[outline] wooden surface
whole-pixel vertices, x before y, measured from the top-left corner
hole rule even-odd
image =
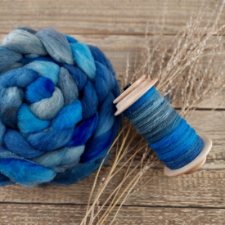
[[[89,1],[75,0],[0,0],[0,40],[16,26],[28,26],[35,29],[49,27],[54,27],[58,30],[73,36],[83,42],[99,46],[111,60],[116,71],[118,79],[122,81],[126,68],[127,53],[129,53],[131,65],[139,57],[143,45],[145,29],[148,20],[150,29],[162,12],[165,1],[161,0],[106,0],[95,0]],[[143,183],[150,178],[153,178],[143,189],[131,197],[122,208],[115,224],[133,224],[137,225],[144,224],[225,224],[225,115],[225,102],[224,93],[220,93],[216,98],[206,100],[190,119],[190,124],[213,139],[213,147],[203,168],[193,174],[172,178],[165,177],[162,172],[162,165],[146,173],[141,181]],[[68,187],[24,188],[17,185],[0,188],[0,225],[23,224],[29,225],[60,224],[79,224],[85,212],[86,205],[95,174],[94,174],[84,180]],[[201,5],[200,1],[192,0],[168,0],[163,44],[168,45],[173,36],[185,25],[191,14],[195,15]],[[206,18],[210,17],[210,10],[221,1],[206,1],[209,10],[205,12]],[[103,169],[102,178],[107,174],[112,163],[113,154],[111,158]],[[112,184],[107,190],[106,194],[111,192],[116,184]],[[225,11],[222,15],[220,25],[225,23]],[[180,107],[180,102],[176,101],[173,106]],[[220,110],[212,111],[215,106],[219,106]],[[224,59],[223,55],[216,63],[220,63]],[[118,174],[118,184],[123,173]],[[131,72],[135,68],[131,67]]]

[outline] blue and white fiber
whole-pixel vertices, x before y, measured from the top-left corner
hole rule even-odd
[[[186,165],[195,159],[200,153],[204,145],[203,141],[200,136],[198,136],[196,132],[176,111],[164,97],[157,91],[155,87],[152,87],[140,98],[127,109],[126,109],[124,113],[135,127],[140,134],[146,139],[149,145],[156,153],[159,159],[163,161],[166,166],[172,170],[178,169]]]
[[[79,42],[75,39],[51,29],[36,31],[25,27],[21,27],[14,30],[5,37],[0,48],[0,186],[17,183],[27,187],[38,185],[70,185],[86,177],[99,167],[118,131],[119,119],[114,116],[115,110],[113,101],[119,94],[119,88],[112,65],[102,52],[96,47],[87,45]]]

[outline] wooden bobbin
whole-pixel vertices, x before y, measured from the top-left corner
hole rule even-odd
[[[151,80],[144,75],[143,75],[128,88],[119,96],[113,101],[116,105],[117,110],[115,114],[116,115],[118,115],[125,111],[125,110],[135,102],[152,87],[153,87],[158,80],[158,79]],[[212,145],[212,141],[208,137],[201,135],[201,139],[202,138],[204,142],[204,146],[200,154],[191,162],[185,166],[181,168],[174,170],[169,169],[168,167],[164,166],[164,174],[171,177],[176,176],[183,174],[189,174],[194,172],[200,168],[205,162],[206,161],[206,157],[211,149]]]

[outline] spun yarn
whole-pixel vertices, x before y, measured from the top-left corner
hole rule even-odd
[[[203,140],[196,132],[187,122],[186,120],[182,118],[164,97],[158,92],[154,86],[153,86],[140,98],[124,111],[125,116],[128,117],[131,122],[135,127],[140,134],[146,139],[149,145],[156,153],[159,159],[164,162],[165,165],[172,170],[178,169],[186,165],[194,160],[200,153],[203,148],[204,144]]]
[[[110,62],[99,48],[79,42],[72,37],[60,33],[52,29],[45,29],[36,31],[26,27],[20,27],[15,29],[4,38],[0,50],[0,186],[17,183],[23,186],[30,187],[37,185],[69,185],[79,181],[89,175],[98,168],[102,160],[105,156],[117,133],[119,124],[119,118],[114,117],[115,109],[113,101],[120,93],[114,70]]]

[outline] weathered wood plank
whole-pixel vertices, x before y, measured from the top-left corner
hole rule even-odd
[[[43,0],[38,1],[32,0],[2,0],[0,10],[0,32],[7,32],[16,27],[24,25],[36,28],[42,28],[52,26],[56,27],[62,31],[69,34],[73,33],[82,34],[106,34],[139,34],[144,35],[146,24],[148,20],[151,33],[157,20],[161,21],[166,1],[162,0],[153,0],[149,1],[141,0],[127,0],[123,1],[117,0],[111,1],[109,0],[105,1],[99,0],[85,1],[79,0],[75,1],[71,0],[60,0],[56,1],[52,0],[47,1]],[[179,31],[189,20],[191,16],[196,17],[202,1],[188,0],[181,1],[177,0],[169,0],[166,8],[165,25],[164,34],[173,34]],[[202,21],[202,27],[206,24],[212,13],[213,9],[221,1],[215,0],[208,1],[205,1],[206,7],[204,10],[205,15]],[[225,13],[222,13],[222,16],[220,24],[223,24],[225,20]]]
[[[209,155],[206,163],[201,170],[189,175],[185,175],[173,178],[164,177],[162,170],[162,165],[152,170],[148,171],[140,182],[144,184],[147,180],[152,179],[141,191],[132,196],[125,203],[129,205],[152,206],[184,206],[207,207],[225,207],[225,194],[224,190],[225,182],[225,154],[224,150],[225,140],[224,141],[225,131],[224,121],[225,123],[224,111],[218,111],[214,112],[210,111],[195,111],[191,120],[191,124],[200,131],[213,139],[213,147]],[[83,204],[87,203],[88,198],[95,175],[93,173],[91,176],[76,184],[67,187],[51,187],[41,188],[37,187],[31,188],[24,188],[16,185],[0,188],[0,202],[49,203],[66,203]],[[121,180],[123,174],[123,170],[114,181],[108,187],[106,192],[103,196],[102,200],[106,199],[106,196],[113,191],[115,187]],[[112,164],[113,155],[102,171],[100,177],[101,179],[107,175]],[[134,162],[134,166],[141,158],[137,157]],[[133,175],[129,178],[132,179]]]
[[[225,219],[225,209],[189,208],[156,208],[158,207],[145,208],[129,206],[124,206],[120,211],[116,220],[113,224],[122,225],[129,225],[133,224],[138,225],[161,224],[174,225],[179,225],[183,224],[188,225],[199,224],[197,225],[214,224],[223,224]],[[76,225],[80,224],[86,209],[85,206],[67,205],[46,205],[24,204],[0,204],[0,215],[1,225],[15,225],[19,224],[24,225],[47,225]],[[112,220],[112,215],[110,215],[104,224],[109,224]]]
[[[124,79],[126,71],[127,61],[127,57],[129,57],[129,73],[132,74],[135,70],[135,68],[139,65],[141,53],[143,49],[144,43],[145,38],[140,36],[127,36],[123,35],[119,36],[115,35],[72,35],[72,36],[85,43],[97,46],[104,51],[104,52],[111,61],[117,74],[117,78],[123,88],[124,83]],[[216,108],[225,109],[225,104],[224,97],[225,93],[221,92],[216,96],[212,98],[206,99],[197,107],[205,109]],[[162,39],[162,48],[165,48],[169,46],[173,40],[173,36],[164,36]],[[220,56],[215,59],[215,64],[219,66],[224,60],[224,54]],[[173,102],[173,106],[178,108],[182,106],[181,99],[177,98]],[[7,34],[0,34],[0,42],[1,42]],[[225,38],[222,38],[222,40],[225,46]],[[151,46],[153,47],[154,45],[152,42]],[[208,50],[210,52],[210,46]]]
[[[118,80],[123,80],[126,68],[127,54],[130,58],[130,73],[134,71],[134,62],[139,60],[144,40],[143,36],[148,22],[150,35],[153,33],[153,28],[157,20],[161,20],[165,1],[161,0],[126,0],[122,1],[118,0],[110,1],[95,0],[89,1],[75,0],[2,0],[0,10],[0,39],[14,28],[20,26],[27,26],[37,29],[48,27],[54,27],[60,31],[76,37],[81,41],[99,46],[111,60],[117,73]],[[225,142],[224,111],[198,111],[193,114],[191,124],[212,138],[214,144],[207,161],[201,170],[189,175],[175,178],[168,178],[163,175],[161,165],[146,173],[141,181],[141,185],[150,178],[153,179],[141,191],[134,195],[126,202],[127,206],[123,206],[117,220],[117,224],[220,224],[224,224],[224,209],[218,209],[225,207],[225,196],[224,192],[225,180],[225,157],[224,148]],[[87,203],[88,198],[95,174],[84,180],[69,187],[24,188],[17,185],[0,188],[0,225],[23,224],[29,225],[60,224],[79,224],[86,210],[83,204]],[[190,0],[169,0],[166,12],[163,45],[168,45],[173,37],[187,22],[192,14],[196,16],[202,1]],[[218,106],[225,109],[224,92],[214,98],[203,102],[200,108],[213,108]],[[204,18],[200,26],[205,26],[216,4],[221,4],[219,0],[207,0],[205,4],[209,7],[204,10]],[[116,181],[108,186],[107,190],[101,201],[101,203],[120,181],[122,177],[122,171],[118,176]],[[102,171],[100,178],[106,177],[112,163],[113,155]],[[225,24],[225,11],[223,11],[219,24]],[[175,107],[181,107],[180,101],[173,102]],[[216,63],[220,64],[224,57],[222,55]],[[134,164],[140,160],[136,157]],[[171,208],[174,206],[179,208]]]

